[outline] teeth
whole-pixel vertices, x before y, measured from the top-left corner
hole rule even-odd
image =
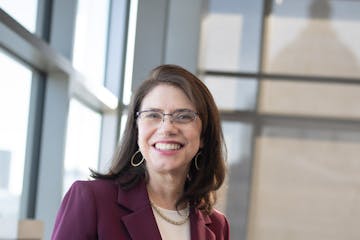
[[[178,144],[170,143],[172,144],[164,143],[158,143],[154,146],[158,149],[163,150],[176,150],[180,149],[181,145],[180,147],[180,144]]]

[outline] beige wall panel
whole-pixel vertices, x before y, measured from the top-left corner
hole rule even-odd
[[[251,200],[250,216],[248,232],[248,240],[337,240],[341,239],[352,240],[360,239],[359,221],[360,217],[360,142],[335,142],[323,140],[315,140],[272,138],[259,138],[256,144],[256,152],[253,179],[253,190]]]
[[[360,109],[359,105],[360,101],[360,86],[348,84],[349,85],[300,82],[272,81],[263,81],[260,86],[259,107],[260,112],[265,113],[285,114],[306,115],[324,117],[347,118],[360,119]]]

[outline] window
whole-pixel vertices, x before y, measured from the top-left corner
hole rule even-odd
[[[65,172],[64,179],[63,192],[64,194],[75,180],[85,180],[89,179],[89,168],[96,170],[98,169],[99,150],[101,123],[101,115],[93,111],[75,99],[71,99],[70,103],[66,142],[65,157]]]
[[[36,29],[36,23],[37,13],[38,1],[36,0],[25,0],[27,1],[19,0],[1,0],[0,3],[0,7],[6,12],[10,15],[22,25],[29,30],[29,31],[34,33]]]
[[[23,65],[8,56],[4,52],[0,51],[1,72],[0,91],[0,109],[1,113],[0,124],[0,161],[1,165],[0,172],[0,226],[0,238],[7,238],[16,236],[16,228],[19,217],[19,211],[22,192],[25,156],[29,109],[32,75],[32,71]]]
[[[204,70],[225,71],[246,71],[253,72],[258,71],[260,38],[261,34],[262,0],[250,1],[240,1],[226,0],[220,1],[214,0],[210,0],[208,11],[202,22],[201,42],[200,51],[200,69]]]
[[[359,20],[360,2],[354,1],[303,0],[305,1],[287,0],[280,3],[272,5],[272,12],[268,19],[268,31],[266,35],[266,52],[264,62],[265,71],[269,72],[308,75],[355,77],[360,75],[360,46],[356,43],[360,41],[360,24]]]
[[[75,34],[73,53],[73,64],[80,72],[84,74],[87,80],[103,84],[104,83],[107,46],[107,35],[109,15],[109,1],[83,0],[79,0],[76,19]]]
[[[77,10],[75,30],[75,37],[73,51],[73,61],[74,67],[84,75],[86,80],[98,84],[105,84],[105,74],[107,50],[109,21],[109,9],[110,1],[83,0],[79,0]],[[84,180],[89,179],[89,169],[98,170],[99,164],[99,158],[102,114],[94,111],[84,104],[72,97],[70,103],[66,141],[65,158],[65,172],[63,190],[64,194],[75,180]]]
[[[225,110],[253,110],[256,108],[256,104],[257,90],[258,82],[254,79],[249,78],[231,77],[205,76],[201,78],[206,84],[209,89],[213,95],[217,104],[220,109]]]
[[[360,34],[359,1],[312,0],[240,1],[210,1],[202,22],[199,67],[202,78],[213,94],[221,112],[225,137],[228,149],[229,166],[228,185],[221,193],[223,198],[220,204],[230,221],[232,237],[238,239],[258,240],[295,238],[300,239],[358,239],[360,234],[355,223],[360,216],[358,204],[359,196],[358,157],[360,153],[359,137],[360,115],[358,104],[360,100]]]

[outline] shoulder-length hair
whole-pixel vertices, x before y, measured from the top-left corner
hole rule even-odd
[[[138,167],[133,167],[130,162],[132,157],[139,148],[137,143],[138,133],[138,129],[136,121],[136,114],[140,109],[141,104],[145,96],[158,85],[167,84],[178,88],[182,90],[194,105],[202,122],[201,138],[203,143],[200,156],[196,166],[193,158],[188,175],[188,180],[186,181],[183,194],[177,202],[177,206],[184,202],[189,201],[196,207],[207,214],[211,212],[212,208],[216,201],[216,190],[218,190],[224,181],[226,170],[225,157],[226,149],[223,136],[218,108],[210,92],[204,83],[194,75],[180,66],[172,65],[161,65],[152,70],[149,78],[142,83],[134,94],[128,109],[128,117],[125,129],[120,143],[116,151],[110,168],[108,173],[102,174],[92,171],[92,177],[99,178],[116,179],[122,188],[130,188],[141,179],[147,179],[147,174],[145,162]]]

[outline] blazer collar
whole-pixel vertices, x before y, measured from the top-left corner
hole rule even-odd
[[[118,196],[117,200],[119,204],[129,210],[130,210],[130,213],[122,217],[122,219],[132,239],[161,239],[161,237],[152,209],[148,195],[145,181],[140,181],[137,185],[127,191],[122,190],[119,186]],[[211,222],[210,217],[204,214],[199,210],[191,207],[190,214],[190,223],[191,239],[199,239],[214,240],[216,239],[215,235],[208,226]]]
[[[212,222],[209,216],[204,214],[199,210],[194,208],[191,209],[190,219],[191,239],[198,239],[215,240],[216,238],[215,234],[213,232],[209,227],[209,226]]]
[[[132,188],[127,191],[122,190],[119,186],[118,197],[118,203],[122,206],[130,210],[130,213],[122,217],[122,220],[132,239],[146,239],[157,240],[161,239],[160,231],[157,226],[155,218],[153,214],[148,195],[145,182],[142,181]]]
[[[150,202],[149,199],[147,192],[145,180],[140,180],[137,184],[128,190],[123,190],[119,185],[117,199],[118,203],[129,210],[133,211],[137,211],[147,206],[151,208]]]

